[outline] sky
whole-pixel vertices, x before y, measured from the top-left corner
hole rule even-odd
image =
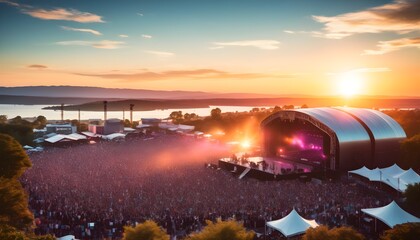
[[[64,85],[163,90],[187,90],[225,93],[232,92],[290,95],[340,95],[349,97],[353,95],[420,96],[420,0],[375,1],[371,0],[345,1],[309,0],[303,1],[281,0],[152,0],[96,1],[40,0],[34,1],[0,0],[0,86]]]

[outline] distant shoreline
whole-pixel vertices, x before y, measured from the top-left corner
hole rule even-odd
[[[294,98],[290,97],[278,98],[222,98],[200,99],[176,99],[172,100],[164,99],[120,99],[112,98],[108,99],[98,98],[69,98],[18,96],[0,95],[0,104],[37,105],[52,105],[42,108],[46,110],[61,110],[61,104],[65,104],[64,110],[69,111],[103,111],[103,100],[108,101],[107,111],[116,111],[129,110],[129,105],[134,104],[135,111],[147,111],[168,109],[208,108],[211,106],[276,106],[293,105],[299,107],[305,104],[309,107],[349,106],[351,107],[374,108],[385,108],[389,109],[400,108],[409,108],[420,109],[420,99],[362,98],[347,99],[335,97],[326,97],[322,98],[316,97],[298,97]]]

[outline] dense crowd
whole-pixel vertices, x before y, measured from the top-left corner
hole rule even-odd
[[[206,220],[231,219],[241,220],[248,229],[264,229],[265,221],[275,220],[286,215],[294,208],[305,218],[316,219],[318,223],[334,226],[348,224],[359,227],[360,209],[385,205],[391,201],[388,195],[370,190],[347,179],[322,182],[313,181],[305,182],[298,180],[272,181],[261,181],[249,178],[239,179],[229,172],[206,167],[204,163],[215,162],[217,158],[229,154],[223,145],[181,136],[163,136],[152,139],[121,142],[106,142],[62,148],[52,148],[30,156],[34,166],[27,171],[21,181],[29,194],[29,203],[36,219],[36,233],[43,234],[49,233],[58,236],[73,234],[79,239],[118,238],[122,236],[123,226],[132,225],[150,219],[154,220],[173,236],[182,236],[201,229]]]

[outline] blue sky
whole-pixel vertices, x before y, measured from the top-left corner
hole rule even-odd
[[[373,95],[420,95],[420,90],[418,86],[420,61],[419,46],[420,17],[416,17],[415,11],[419,9],[419,1],[285,1],[276,0],[244,1],[86,1],[14,1],[0,0],[0,78],[5,86],[42,85],[76,85],[173,90],[205,90],[219,92],[249,92],[291,94],[332,95],[343,93],[342,81],[354,82],[353,93]]]

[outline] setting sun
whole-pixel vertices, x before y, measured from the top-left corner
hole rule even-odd
[[[361,93],[362,88],[361,84],[362,80],[360,75],[358,73],[354,72],[347,72],[340,75],[339,74],[338,85],[338,89],[340,94],[347,97],[350,97]]]

